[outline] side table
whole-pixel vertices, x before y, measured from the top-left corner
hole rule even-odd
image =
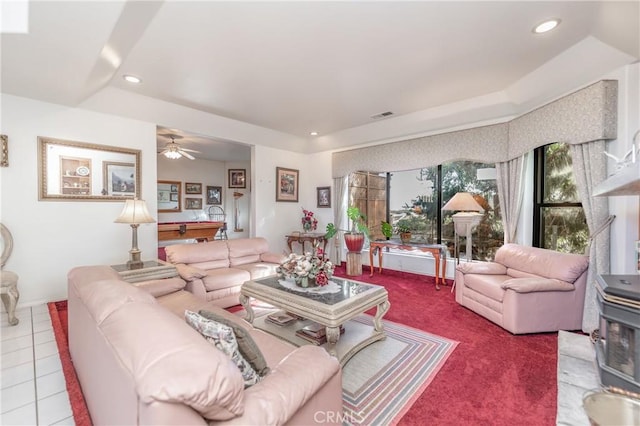
[[[286,235],[288,248],[289,248],[290,252],[293,252],[292,246],[292,242],[298,242],[302,247],[302,253],[304,253],[305,242],[310,242],[313,248],[317,244],[323,244],[323,250],[326,254],[327,239],[325,237],[325,233],[299,233],[295,232],[288,235]]]
[[[405,243],[398,240],[389,239],[391,240],[370,241],[370,245],[369,258],[371,271],[369,276],[373,276],[375,270],[373,260],[376,253],[378,254],[379,273],[382,273],[383,249],[394,248],[407,251],[416,250],[431,253],[434,258],[435,264],[435,278],[436,290],[440,290],[439,284],[446,285],[446,246],[441,244]],[[441,269],[442,262],[442,271]]]
[[[111,265],[112,268],[117,271],[123,280],[132,283],[157,279],[170,278],[178,276],[178,272],[174,265],[171,264],[158,259],[159,260],[145,261],[143,263],[143,267],[138,269],[128,269],[126,264]]]

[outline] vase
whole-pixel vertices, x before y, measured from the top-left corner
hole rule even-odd
[[[344,234],[345,243],[349,252],[354,252],[358,253],[361,252],[365,241],[363,233],[353,233],[349,232]]]
[[[295,283],[300,287],[306,288],[311,287],[316,287],[317,285],[316,280],[315,278],[303,277],[299,277],[301,278],[296,278]]]
[[[306,223],[303,223],[303,229],[306,233],[310,232],[312,228],[312,224],[308,222],[304,222]]]

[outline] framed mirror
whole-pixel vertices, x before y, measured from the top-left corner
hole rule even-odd
[[[181,181],[175,181],[159,180],[157,183],[157,192],[158,212],[181,212]]]
[[[141,174],[140,165],[141,151],[132,149],[57,139],[45,137],[38,137],[39,147],[38,153],[39,189],[39,200],[72,200],[95,201],[114,201],[141,197]]]

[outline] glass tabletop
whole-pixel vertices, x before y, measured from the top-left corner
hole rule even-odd
[[[379,287],[380,286],[371,285],[360,282],[341,278],[333,277],[330,279],[341,287],[341,291],[336,293],[319,294],[311,292],[299,292],[285,288],[278,282],[280,278],[274,276],[265,278],[253,280],[256,284],[265,286],[312,300],[329,305],[333,305],[349,299],[368,291]]]

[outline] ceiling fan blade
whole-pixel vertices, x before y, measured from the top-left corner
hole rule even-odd
[[[164,150],[160,151],[158,151],[158,154],[165,154],[166,152],[170,152],[168,151],[170,150],[165,148]]]
[[[195,157],[185,152],[181,149],[179,149],[178,152],[185,157],[191,160],[195,160]]]
[[[184,148],[180,147],[180,150],[190,152],[196,153],[200,153],[200,151],[189,149]]]

